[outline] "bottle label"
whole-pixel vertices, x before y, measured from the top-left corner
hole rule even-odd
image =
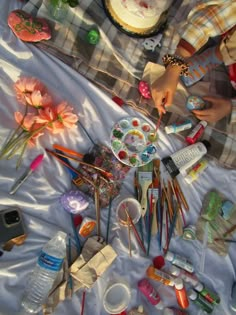
[[[205,289],[203,289],[200,293],[207,301],[214,304],[218,304],[219,303],[219,299],[218,296],[217,296],[214,294],[209,292]]]
[[[54,257],[49,255],[46,253],[42,251],[38,259],[38,265],[43,268],[46,269],[54,271],[59,271],[61,268],[63,261],[63,259]]]

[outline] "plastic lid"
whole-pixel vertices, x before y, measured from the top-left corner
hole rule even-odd
[[[165,130],[166,134],[168,134],[173,133],[174,129],[172,126],[165,126]]]
[[[198,291],[202,291],[204,287],[202,283],[198,282],[200,283],[196,283],[198,284],[193,288]]]
[[[180,268],[177,267],[173,265],[172,267],[171,265],[170,272],[171,274],[177,276],[179,276],[181,272]]]
[[[178,278],[174,280],[174,284],[176,289],[179,290],[183,289],[184,286],[183,281],[181,278]]]
[[[105,293],[103,299],[103,305],[107,313],[116,314],[118,314],[125,310],[128,306],[129,302],[130,302],[131,294],[129,287],[124,283],[115,283],[109,287],[108,288]]]
[[[210,142],[206,140],[203,140],[201,141],[205,146],[208,151],[211,147],[211,146]]]
[[[197,298],[197,292],[196,292],[193,290],[189,290],[188,293],[188,297],[192,300],[196,300]]]
[[[203,125],[204,129],[207,125],[207,122],[203,120],[204,121],[199,122]]]
[[[165,256],[165,257],[168,261],[172,261],[174,258],[174,254],[170,252],[167,252]]]
[[[143,305],[140,305],[138,308],[138,312],[143,313],[144,311]]]
[[[155,305],[155,308],[161,310],[164,308],[163,302],[161,300],[159,303]]]
[[[57,232],[55,237],[61,237],[62,239],[66,239],[67,235],[67,234],[62,231],[59,231]]]

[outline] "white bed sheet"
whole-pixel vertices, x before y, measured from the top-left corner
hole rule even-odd
[[[0,160],[0,210],[6,206],[17,205],[22,209],[28,236],[23,246],[16,247],[10,252],[5,252],[0,259],[0,315],[14,315],[19,313],[20,305],[24,289],[27,284],[27,277],[35,265],[39,253],[44,244],[59,230],[72,233],[70,218],[59,204],[59,197],[71,187],[70,179],[66,171],[61,165],[46,154],[42,165],[24,184],[15,195],[10,196],[8,192],[14,181],[30,163],[35,156],[44,151],[45,147],[50,148],[54,142],[82,152],[87,152],[91,144],[80,127],[55,137],[43,137],[36,148],[28,150],[20,170],[15,170],[15,159],[9,160]],[[16,100],[12,86],[20,75],[36,76],[60,99],[66,100],[71,103],[83,124],[89,131],[94,140],[109,145],[110,130],[116,121],[130,114],[140,116],[128,107],[119,107],[107,96],[73,70],[55,58],[40,51],[32,45],[22,42],[14,36],[7,25],[7,17],[10,11],[23,6],[19,0],[0,1],[0,104],[1,108],[0,123],[0,141],[2,142],[14,126],[13,113],[21,107]],[[149,258],[143,256],[137,245],[133,243],[133,257],[129,258],[127,250],[123,244],[124,235],[115,219],[115,208],[118,199],[113,202],[112,221],[110,239],[112,246],[118,252],[118,257],[110,268],[102,278],[98,280],[92,290],[88,291],[85,306],[85,315],[106,315],[102,305],[102,297],[108,280],[113,277],[125,278],[132,290],[132,297],[129,309],[142,303],[149,314],[162,314],[151,306],[137,290],[137,281],[145,276],[146,267],[151,263],[152,258],[160,254],[155,240],[153,240]],[[234,243],[229,248],[229,254],[225,257],[221,257],[209,249],[206,250],[206,258],[203,273],[199,272],[201,259],[203,252],[201,244],[197,241],[193,243],[175,237],[171,242],[170,249],[191,259],[198,275],[202,281],[219,293],[222,301],[219,307],[215,308],[213,315],[226,315],[233,314],[228,307],[231,288],[235,278],[236,257]],[[190,206],[190,212],[186,214],[187,223],[196,223],[201,207],[201,203],[206,192],[213,188],[217,189],[232,201],[236,202],[236,171],[222,168],[211,161],[210,165],[199,181],[190,186],[180,178],[181,185]],[[66,314],[75,315],[80,313],[81,305],[81,292],[74,294],[72,299],[59,304],[54,315],[62,315]],[[163,157],[175,151],[183,146],[179,141],[160,132],[160,147],[159,156]],[[173,290],[157,283],[153,283],[160,294],[166,306],[177,305]],[[133,194],[133,168],[123,184],[119,199]],[[102,209],[102,233],[105,237],[107,209]],[[191,304],[188,314],[195,315],[203,313],[197,307]],[[92,203],[89,211],[94,217],[94,207]]]

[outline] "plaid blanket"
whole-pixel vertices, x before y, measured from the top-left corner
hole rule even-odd
[[[147,50],[144,46],[145,39],[131,37],[117,29],[107,17],[101,0],[81,0],[76,8],[69,8],[68,13],[62,23],[57,22],[50,17],[48,9],[48,0],[29,0],[23,8],[26,12],[31,13],[36,16],[47,18],[52,26],[52,38],[48,41],[37,43],[38,47],[52,54],[73,68],[111,96],[118,96],[123,99],[126,103],[156,122],[158,117],[157,111],[151,103],[145,103],[138,90],[138,84],[143,75],[145,67],[148,62],[157,63],[161,64],[161,59],[164,54],[174,52],[177,44],[181,35],[175,31],[181,29],[191,8],[199,2],[198,0],[180,0],[174,1],[168,13],[167,26],[162,36],[161,47],[157,47],[153,50]],[[231,167],[236,167],[235,142],[235,126],[229,126],[226,118],[207,129],[211,132],[206,136],[212,145],[209,154],[217,158],[223,165]],[[217,94],[229,97],[233,97],[233,90],[230,85],[225,67],[219,67],[204,78],[204,82],[209,82],[207,86],[212,94]],[[90,45],[86,39],[87,32],[95,27],[100,32],[100,42],[96,45]],[[164,118],[163,123],[168,124],[178,117],[172,113],[168,113]]]

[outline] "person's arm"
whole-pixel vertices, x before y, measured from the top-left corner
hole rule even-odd
[[[235,99],[231,99],[231,102],[232,106],[230,118],[229,122],[230,124],[235,123],[236,123],[236,97]]]
[[[236,1],[228,0],[220,0],[215,3],[211,1],[205,1],[193,8],[188,15],[187,22],[180,31],[181,40],[179,42],[177,50],[180,48],[186,50],[191,56],[202,47],[204,46],[210,37],[214,37],[222,34],[232,28],[235,24]]]

